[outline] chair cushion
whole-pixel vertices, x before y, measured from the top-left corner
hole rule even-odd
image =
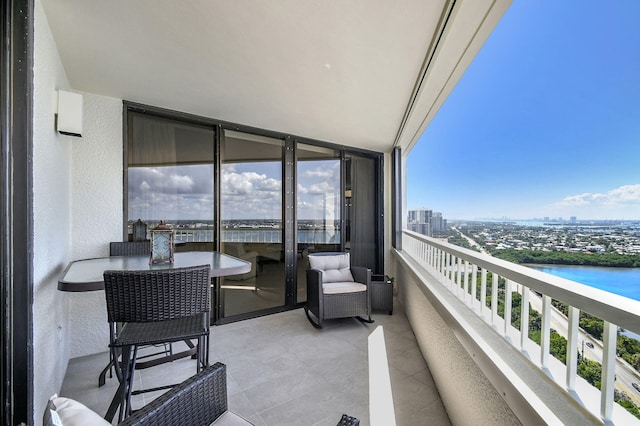
[[[247,425],[251,426],[252,424],[242,417],[230,411],[225,411],[222,415],[217,418],[210,426],[247,426]]]
[[[338,294],[360,292],[367,290],[367,285],[351,281],[346,282],[341,282],[323,283],[323,292],[325,295],[330,294]]]
[[[69,426],[102,425],[109,426],[112,425],[99,415],[81,403],[72,399],[61,397],[53,395],[48,403],[43,420],[44,426]]]
[[[350,253],[340,253],[342,254],[322,255],[310,255],[309,260],[310,268],[322,271],[322,277],[323,283],[346,282],[353,282],[354,280],[350,270]]]

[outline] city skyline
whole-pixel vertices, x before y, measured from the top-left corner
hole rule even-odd
[[[637,48],[640,43],[640,2],[563,1],[559,2],[514,2],[412,151],[407,159],[407,209],[430,206],[451,219],[472,219],[482,217],[507,217],[518,220],[539,217],[576,217],[586,220],[611,219],[627,220],[640,219],[640,101],[640,55]]]

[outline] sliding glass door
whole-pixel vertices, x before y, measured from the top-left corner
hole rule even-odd
[[[382,155],[373,153],[363,153],[325,144],[307,143],[287,135],[272,137],[235,126],[198,117],[175,114],[162,110],[132,106],[125,109],[127,139],[124,152],[125,212],[125,240],[134,238],[132,225],[140,219],[150,229],[164,219],[175,231],[176,251],[215,250],[243,259],[252,265],[248,273],[213,279],[213,320],[219,324],[302,306],[306,299],[306,272],[309,254],[315,252],[344,251],[351,252],[353,264],[371,268],[374,273],[382,273],[382,195],[381,186]]]
[[[315,252],[330,251],[341,251],[343,242],[341,182],[341,167],[340,152],[333,149],[298,143],[297,148],[297,156],[296,169],[297,185],[296,189],[297,209],[297,301],[302,302],[306,301],[306,271],[308,264],[308,255]]]
[[[221,145],[220,155],[221,159],[220,182],[221,251],[252,263],[250,273],[221,278],[220,293],[221,317],[233,317],[285,306],[285,279],[283,225],[283,151],[284,141],[267,137],[225,130]]]

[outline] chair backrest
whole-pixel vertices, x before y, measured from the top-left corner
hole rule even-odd
[[[353,282],[354,280],[351,272],[350,263],[350,253],[334,252],[326,252],[324,253],[315,253],[308,256],[310,268],[322,271],[322,277],[323,283],[340,282]]]
[[[113,323],[118,322],[149,322],[173,319],[209,312],[211,296],[210,285],[210,265],[192,267],[156,270],[128,271],[104,271],[105,293],[108,321]]]
[[[110,242],[110,256],[126,256],[149,255],[151,251],[150,241],[138,241],[130,242]]]

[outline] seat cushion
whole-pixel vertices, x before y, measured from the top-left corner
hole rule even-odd
[[[69,398],[60,397],[53,395],[50,400],[45,412],[42,423],[46,426],[55,425],[71,426],[102,425],[108,426],[112,425],[99,415],[81,403]]]
[[[323,283],[323,292],[325,295],[330,294],[340,294],[347,293],[362,292],[367,290],[367,285],[351,281],[346,282],[341,282]]]
[[[350,270],[350,253],[342,253],[340,254],[324,255],[322,254],[309,256],[309,264],[312,269],[316,269],[322,271],[322,277],[323,283],[346,282],[353,282],[354,280]]]

